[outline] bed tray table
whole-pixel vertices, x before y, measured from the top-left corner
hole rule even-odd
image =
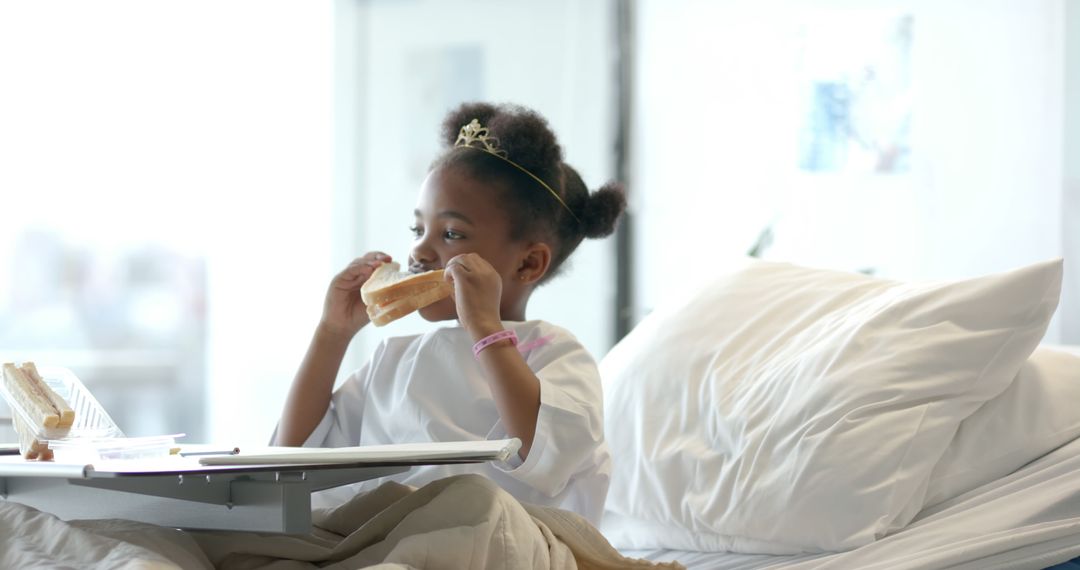
[[[457,442],[317,450],[304,450],[300,454],[240,455],[229,458],[170,457],[153,460],[98,462],[93,464],[28,461],[16,456],[0,457],[0,498],[25,504],[67,520],[119,518],[178,528],[236,530],[278,533],[301,534],[311,532],[311,492],[401,473],[415,466],[452,463],[476,463],[504,459],[521,445],[515,439],[496,442]],[[359,454],[342,453],[348,450],[360,450]],[[227,464],[203,464],[216,460]]]

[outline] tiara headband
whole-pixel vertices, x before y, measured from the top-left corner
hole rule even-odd
[[[572,217],[580,223],[581,221],[573,212],[559,195],[546,183],[528,170],[509,159],[506,151],[498,148],[498,138],[489,136],[487,127],[482,127],[477,119],[473,119],[471,122],[461,127],[458,137],[453,146],[471,148],[483,151],[504,161],[531,177],[552,195]],[[473,146],[477,142],[482,146]]]

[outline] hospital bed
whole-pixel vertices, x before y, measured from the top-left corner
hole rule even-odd
[[[752,260],[738,260],[691,285],[651,313],[602,360],[607,438],[615,464],[602,531],[623,554],[655,561],[677,561],[692,569],[817,569],[1046,568],[1080,557],[1080,347],[1038,345],[1058,304],[1061,260],[964,281],[908,283]]]
[[[1042,569],[1073,559],[1080,565],[1080,440],[1073,441],[1012,474],[983,486],[961,497],[923,510],[909,526],[870,544],[846,552],[826,554],[772,555],[687,551],[664,549],[621,551],[628,556],[656,561],[678,561],[690,569],[711,570],[792,569],[912,569],[949,568],[979,570],[1004,569]]]

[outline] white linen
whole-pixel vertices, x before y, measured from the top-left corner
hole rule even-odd
[[[515,456],[510,463],[454,464],[416,467],[403,474],[315,493],[312,498],[314,506],[329,506],[342,503],[357,492],[373,489],[388,479],[418,487],[434,480],[463,473],[480,473],[489,477],[522,502],[563,508],[581,514],[594,523],[600,518],[610,479],[610,457],[604,440],[601,386],[595,361],[571,333],[550,323],[535,321],[502,323],[516,332],[521,346],[539,345],[525,353],[525,360],[541,381],[541,405],[532,448],[525,462]],[[349,377],[333,396],[331,406],[304,446],[335,447],[441,441],[458,441],[507,438],[487,381],[471,350],[473,341],[462,327],[447,327],[420,335],[386,339],[378,346],[370,362]]]
[[[1080,356],[1049,347],[1039,347],[1024,364],[1009,388],[985,404],[961,423],[956,435],[932,473],[925,503],[933,505],[1011,473],[1023,465],[1080,436]]]
[[[64,522],[51,515],[17,503],[0,500],[0,568],[11,569],[22,568],[161,570],[209,570],[213,567],[193,540],[181,531],[129,521],[115,520]]]
[[[996,275],[945,283],[902,283],[851,274],[756,261],[707,283],[699,293],[649,315],[601,363],[606,399],[607,436],[615,466],[607,512],[634,524],[601,526],[619,548],[668,548],[777,554],[845,550],[861,546],[907,524],[922,507],[931,470],[944,453],[960,422],[986,401],[1005,390],[1044,333],[1060,293],[1062,262],[1055,260]]]
[[[622,550],[624,555],[658,561],[679,561],[692,570],[785,570],[834,569],[928,570],[932,569],[1013,570],[1039,569],[1080,557],[1080,476],[1080,440],[1074,440],[1011,475],[989,483],[966,494],[925,510],[909,526],[874,543],[844,553],[780,556],[698,552]]]
[[[280,535],[227,531],[183,532],[140,523],[109,520],[64,523],[47,514],[18,504],[0,501],[0,568],[123,568],[127,569],[292,568],[421,568],[434,570],[487,569],[571,570],[579,566],[593,570],[623,570],[633,568],[677,567],[627,559],[612,548],[593,526],[576,514],[551,508],[520,504],[492,481],[475,473],[436,481],[418,490],[391,482],[336,508],[313,512],[314,531],[306,535]]]

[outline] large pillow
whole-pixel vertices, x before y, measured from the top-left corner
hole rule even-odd
[[[663,548],[781,554],[843,550],[858,547],[907,524],[922,507],[931,472],[963,421],[982,404],[1005,390],[1043,335],[1060,296],[1061,259],[991,276],[955,282],[906,283],[755,260],[710,281],[698,292],[650,314],[603,359],[606,436],[615,463],[602,529],[615,546],[628,549]]]
[[[986,403],[961,423],[955,437],[932,472],[925,501],[927,506],[942,502],[1000,478],[1080,436],[1080,355],[1051,347],[1038,347],[1023,365],[1015,379],[1005,391]]]

